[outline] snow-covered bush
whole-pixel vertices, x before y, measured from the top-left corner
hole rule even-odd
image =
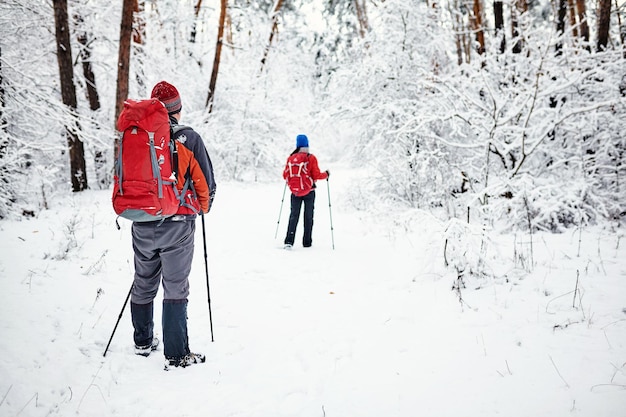
[[[345,119],[353,118],[356,127],[354,136],[360,138],[353,157],[361,164],[365,161],[373,167],[372,181],[362,181],[360,186],[372,188],[362,194],[411,207],[445,207],[451,217],[471,211],[473,222],[492,223],[501,221],[513,228],[559,231],[564,227],[621,218],[626,196],[622,179],[626,173],[624,162],[625,101],[619,90],[625,60],[619,51],[591,53],[583,49],[569,49],[557,56],[551,36],[554,30],[551,22],[541,19],[527,26],[523,53],[514,53],[510,47],[500,54],[494,43],[481,57],[460,66],[440,51],[451,51],[445,24],[431,24],[436,10],[418,2],[386,2],[367,48],[349,64],[332,74],[332,89],[338,91],[328,100],[338,102],[336,113]],[[445,15],[440,12],[434,21],[446,23]]]

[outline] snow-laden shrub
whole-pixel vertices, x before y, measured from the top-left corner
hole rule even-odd
[[[624,62],[621,52],[590,53],[584,50],[570,49],[557,57],[549,34],[553,29],[550,22],[536,21],[525,30],[524,53],[516,55],[510,48],[501,53],[492,44],[486,54],[460,66],[444,55],[436,55],[436,66],[430,58],[433,50],[453,50],[445,43],[450,35],[441,26],[429,24],[432,12],[417,3],[406,2],[406,8],[394,2],[386,2],[381,19],[365,52],[350,64],[332,75],[332,88],[338,91],[329,102],[337,101],[336,113],[346,120],[352,117],[359,143],[353,158],[361,165],[365,162],[372,166],[371,180],[361,182],[361,187],[370,186],[370,191],[360,194],[382,196],[384,200],[412,207],[445,207],[450,216],[465,216],[469,210],[471,220],[488,224],[502,221],[513,227],[556,231],[568,226],[621,218],[626,197],[623,180],[626,170],[624,163],[625,100],[619,88]],[[419,29],[407,32],[406,27]]]

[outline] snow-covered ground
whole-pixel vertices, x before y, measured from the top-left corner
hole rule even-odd
[[[319,182],[313,248],[305,249],[300,246],[301,224],[293,251],[281,249],[290,205],[287,196],[277,225],[283,188],[280,182],[269,184],[220,183],[214,210],[205,218],[214,338],[211,343],[201,221],[198,225],[189,314],[190,349],[207,355],[207,363],[165,372],[161,349],[146,359],[133,354],[131,319],[127,305],[107,354],[102,357],[131,284],[133,269],[129,222],[120,218],[121,231],[116,229],[108,191],[90,191],[52,202],[50,209],[29,220],[0,222],[0,416],[207,416],[280,417],[551,416],[626,417],[626,243],[623,230],[612,231],[597,227],[557,235],[541,234],[528,234],[489,235],[492,258],[486,256],[483,268],[494,275],[489,278],[465,277],[466,287],[454,291],[455,269],[444,267],[444,240],[453,238],[452,223],[445,224],[424,213],[414,213],[411,223],[394,216],[383,218],[356,211],[343,201],[350,174],[337,169],[330,178],[333,231],[331,235],[327,182]],[[458,265],[458,258],[481,252],[471,241],[462,254],[450,244],[446,249],[448,263]],[[160,292],[155,313],[156,333],[160,336]]]

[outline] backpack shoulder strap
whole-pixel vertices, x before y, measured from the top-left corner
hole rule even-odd
[[[176,178],[178,178],[178,155],[176,143],[177,138],[179,133],[185,130],[191,130],[193,129],[189,126],[177,124],[172,125],[170,121],[170,142],[172,151],[171,155],[172,171],[176,174]]]
[[[178,177],[178,152],[176,143],[174,139],[174,126],[170,125],[170,139],[169,143],[170,151],[170,156],[171,170],[176,182],[176,180]]]

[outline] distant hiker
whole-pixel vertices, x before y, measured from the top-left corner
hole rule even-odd
[[[167,111],[173,139],[176,145],[178,163],[176,188],[183,197],[177,212],[172,216],[158,221],[135,221],[132,225],[132,239],[134,254],[135,275],[131,295],[131,312],[134,331],[135,354],[147,356],[158,347],[159,340],[153,336],[153,302],[162,281],[163,288],[162,325],[165,362],[165,370],[171,367],[184,367],[196,363],[205,362],[205,355],[190,352],[187,328],[187,307],[189,291],[189,279],[194,251],[195,220],[198,212],[207,213],[214,200],[216,185],[211,161],[200,135],[191,128],[178,124],[182,109],[180,96],[176,87],[162,80],[154,86],[151,96],[162,102]]]
[[[310,247],[312,244],[312,232],[314,216],[315,188],[315,181],[327,179],[330,171],[320,172],[317,159],[313,154],[309,153],[309,144],[307,136],[303,134],[298,134],[296,140],[296,148],[288,158],[283,173],[283,177],[286,181],[292,193],[291,198],[291,209],[287,233],[284,242],[286,249],[290,249],[294,244],[296,228],[299,220],[302,203],[304,203],[304,222],[303,247]]]

